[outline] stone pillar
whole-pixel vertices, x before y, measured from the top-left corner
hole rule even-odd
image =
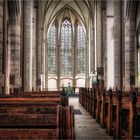
[[[89,75],[88,68],[89,64],[88,66],[89,62],[88,64],[89,52],[88,53],[89,47],[88,49],[89,45],[88,42],[89,44],[88,39],[88,35],[86,38],[86,46],[85,53],[86,51],[85,60],[86,64],[85,65],[85,87],[88,87],[89,79]]]
[[[133,2],[129,5],[130,7],[129,16],[130,17],[126,18],[125,27],[125,70],[124,68],[125,72],[125,75],[124,84],[126,92],[127,90],[129,91],[135,84],[135,67],[136,69],[135,65],[137,64],[135,64],[136,48],[135,36],[136,34],[136,25],[135,21],[136,22],[135,18],[136,8],[136,3],[135,1]]]
[[[45,14],[43,13],[44,11],[43,12],[44,3],[43,2],[39,2],[41,3],[41,12],[40,10],[41,14],[41,18],[40,22],[41,28],[41,35],[40,33],[41,37],[41,43],[40,41],[41,45],[40,43],[41,47],[41,72],[42,76],[41,83],[41,89],[42,91],[45,87],[45,54],[46,56],[45,51],[44,37],[43,33],[44,35],[44,28],[43,24],[44,26],[43,21],[42,14]]]
[[[3,46],[4,52],[3,50],[4,54],[4,67],[3,65],[4,71],[4,94],[8,94],[9,90],[9,82],[8,67],[9,69],[8,64],[8,56],[9,58],[8,53],[8,40],[7,42],[8,38],[8,32],[7,34],[8,28],[7,26],[8,22],[7,24],[8,16],[8,8],[7,1],[4,1],[4,23],[3,27],[4,31],[3,42],[4,40]]]
[[[15,5],[18,6],[16,2],[15,3],[10,1],[8,4],[9,4],[9,18],[8,35],[8,50],[9,48],[8,52],[9,60],[8,64],[9,70],[9,76],[10,82],[9,80],[10,88],[10,92],[15,88],[19,89],[21,84],[20,73],[20,20],[19,11],[17,11],[14,9]]]
[[[94,25],[92,20],[91,23],[91,27],[90,31],[91,29],[90,33],[91,31],[90,36],[91,36],[90,43],[90,47],[91,45],[90,50],[90,73],[94,71],[95,67],[95,62],[94,58],[95,54],[94,49],[95,51],[94,40],[94,27],[93,29]]]
[[[36,10],[35,3],[33,3],[34,5],[33,11],[32,15],[33,13],[32,22],[32,90],[36,90],[36,21],[37,23],[36,18]]]
[[[91,31],[90,36],[91,36],[90,39],[91,37],[90,42],[90,47],[91,45],[90,50],[90,74],[96,73],[95,72],[95,40],[94,36],[95,38],[94,29],[94,21],[93,20],[89,21],[91,22],[91,26],[90,33]],[[91,89],[92,85],[92,77],[90,77],[90,84],[89,86]]]
[[[101,7],[101,3],[102,2],[98,1],[96,7],[97,5],[97,9],[96,18],[97,16],[96,23],[97,21],[96,26],[96,41],[97,55],[97,69],[99,67],[103,67],[102,60],[102,36],[101,38],[102,34],[101,36],[102,29],[102,25],[101,21],[102,23],[101,14],[101,10],[102,12]]]
[[[3,0],[1,1],[0,2],[0,94],[2,94],[3,90],[2,92],[3,83],[4,85],[3,71],[3,4],[4,4]]]
[[[45,55],[46,53],[45,58],[45,87],[47,91],[48,89],[48,45],[47,40],[46,29],[44,30],[45,34],[44,36],[46,37],[45,42]]]
[[[103,70],[104,72],[103,65],[103,33],[102,28],[103,24],[102,15],[102,8],[103,2],[101,1],[97,1],[96,6],[97,11],[96,14],[96,41],[97,57],[97,74],[101,73],[100,74],[100,76],[98,76],[98,82],[99,86],[102,86],[103,84]]]
[[[111,86],[113,89],[114,85],[114,76],[115,78],[114,73],[114,30],[113,32],[114,26],[114,1],[107,1],[106,10],[108,11],[106,12],[107,18],[106,17],[107,22],[106,24],[107,28],[106,32],[107,38],[107,49],[106,47],[107,53],[107,72],[106,76],[107,82],[106,87],[108,90]]]
[[[32,61],[31,56],[32,58],[31,53],[31,48],[32,50],[31,41],[32,41],[31,38],[31,23],[32,25],[31,20],[32,22],[31,10],[32,6],[31,8],[31,1],[24,1],[24,11],[23,9],[24,13],[24,32],[23,30],[24,36],[24,43],[23,41],[24,47],[24,91],[30,91],[31,89],[31,84],[33,83],[30,83],[31,79],[30,80],[31,76],[30,78],[31,73],[31,69],[30,71],[32,65],[30,64],[32,64],[31,59]]]
[[[41,29],[41,76],[42,74],[41,83],[41,90],[44,90],[45,88],[45,54],[46,56],[45,50],[45,46],[43,37],[45,36],[43,36],[44,30],[43,26]]]
[[[90,47],[90,38],[89,40],[90,36],[90,31],[88,33],[88,35],[86,39],[86,69],[85,82],[85,87],[89,87],[90,79],[89,80],[90,77],[89,76],[90,64],[89,60],[90,62],[90,53],[89,53],[91,45]],[[89,23],[88,28],[89,31],[90,30],[90,23]]]
[[[120,1],[115,1],[114,4],[114,55],[115,59],[114,68],[115,66],[114,70],[115,80],[114,78],[115,85],[114,83],[115,87],[118,87],[116,88],[121,89],[122,77],[121,69],[122,65],[121,60],[122,62],[121,54],[122,48],[121,50],[122,46],[122,25],[121,27],[122,23],[122,2]]]
[[[36,69],[37,67],[36,72],[36,82],[37,90],[40,90],[41,88],[41,63],[42,65],[41,58],[41,32],[42,34],[41,29],[41,2],[37,1],[36,0],[37,4],[37,11],[36,15],[37,19],[36,17],[37,22],[36,27]]]
[[[96,54],[95,48],[96,50],[95,43],[95,27],[94,29],[95,24],[94,26],[95,21],[92,21],[92,36],[91,34],[92,38],[91,44],[91,48],[90,52],[91,50],[90,55],[91,55],[90,59],[91,65],[90,63],[91,67],[91,72],[89,73],[94,74],[95,73],[96,67],[96,61],[95,56],[96,58],[95,52]],[[90,88],[92,88],[93,82],[93,80],[92,82],[93,78],[91,75],[90,80]],[[95,14],[94,13],[94,15],[95,15]],[[94,18],[94,20],[95,20],[95,19]]]
[[[103,71],[103,76],[102,74],[103,78],[103,83],[102,83],[106,88],[107,84],[107,14],[106,7],[106,3],[104,0],[102,3],[102,18],[101,16],[102,22],[102,50],[101,48],[102,52],[101,50],[102,57],[102,61]]]

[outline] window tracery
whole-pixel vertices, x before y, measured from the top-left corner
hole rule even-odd
[[[82,25],[78,22],[75,29],[76,29],[75,35],[74,36],[76,36],[76,40],[75,44],[77,53],[75,53],[76,55],[75,57],[76,59],[74,63],[72,62],[73,60],[72,50],[74,49],[72,41],[73,38],[73,30],[71,21],[67,18],[65,18],[62,22],[60,29],[60,36],[57,36],[57,30],[55,24],[53,24],[50,28],[50,30],[48,36],[48,74],[53,74],[57,75],[57,66],[58,61],[56,56],[60,55],[60,65],[59,63],[60,71],[60,76],[72,76],[72,70],[74,66],[72,65],[76,65],[76,74],[85,74],[86,68],[86,41],[84,31]],[[57,46],[56,39],[60,40],[60,46],[59,50],[60,50],[58,55],[56,50]]]
[[[53,24],[50,29],[48,37],[48,74],[56,74],[56,28],[55,24]]]
[[[61,65],[61,74],[62,76],[66,75],[70,75],[71,77],[72,71],[72,26],[70,20],[66,18],[66,19],[63,20],[61,28],[61,47],[60,51]]]
[[[77,74],[84,74],[85,72],[86,57],[86,43],[84,31],[82,26],[78,23],[77,28]]]

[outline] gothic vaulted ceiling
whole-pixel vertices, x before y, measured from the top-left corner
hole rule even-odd
[[[44,1],[44,22],[46,26],[50,25],[54,20],[55,19],[61,16],[69,16],[71,19],[76,20],[76,18],[83,24],[85,28],[87,28],[89,24],[90,20],[94,20],[94,9],[95,1],[93,0],[62,0],[46,0],[48,1]]]

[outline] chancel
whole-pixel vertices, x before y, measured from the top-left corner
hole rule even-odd
[[[140,139],[140,55],[140,1],[136,0],[120,0],[116,1],[110,0],[0,0],[0,139],[84,139]]]

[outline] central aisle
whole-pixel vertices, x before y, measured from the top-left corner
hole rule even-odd
[[[98,123],[97,123],[95,119],[94,120],[85,109],[81,106],[79,102],[79,98],[77,97],[69,97],[69,104],[74,106],[75,113],[74,118],[75,116],[75,139],[80,140],[97,139],[95,140],[102,139],[112,139],[112,137],[108,136],[105,131],[106,131],[106,129],[102,129]]]

